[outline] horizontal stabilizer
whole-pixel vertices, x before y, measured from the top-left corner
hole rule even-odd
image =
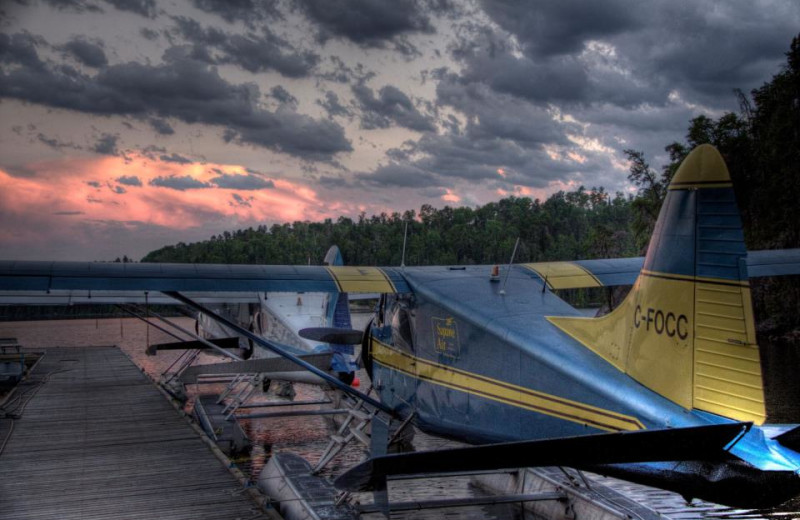
[[[644,257],[632,257],[574,261],[570,262],[544,262],[520,265],[532,271],[541,279],[546,281],[549,288],[554,290],[606,286],[633,285],[639,275],[644,263]],[[795,275],[800,274],[800,249],[782,249],[780,250],[769,250],[749,251],[745,259],[749,278]]]
[[[606,464],[664,461],[707,460],[726,457],[725,448],[750,428],[751,423],[733,423],[688,428],[614,433],[545,440],[512,442],[465,448],[390,455],[369,459],[339,476],[334,483],[337,488],[350,491],[369,491],[381,487],[386,478],[391,476],[490,470],[537,466],[556,466],[585,467]]]
[[[340,345],[351,345],[360,344],[363,336],[363,332],[358,330],[329,327],[319,327],[317,328],[307,328],[299,330],[298,334],[303,338],[315,341]]]
[[[788,448],[796,452],[800,453],[800,425],[782,434],[775,438],[779,443]]]
[[[185,384],[194,384],[200,375],[239,374],[274,373],[305,372],[305,370],[289,360],[281,357],[268,357],[270,358],[248,359],[250,360],[200,365],[195,365],[188,368],[181,374],[180,379]],[[329,370],[332,354],[326,353],[324,354],[311,354],[298,357],[302,360],[321,370]],[[276,379],[285,379],[281,377]]]
[[[784,249],[780,250],[771,250],[749,251],[747,255],[747,269],[750,278],[777,276],[796,275],[800,274],[800,249]]]
[[[177,342],[154,344],[148,347],[146,351],[147,355],[155,355],[158,351],[167,350],[210,350],[209,346],[199,341],[184,341]],[[228,349],[235,349],[239,348],[239,337],[230,337],[228,338],[222,338],[208,339],[207,341],[212,343],[221,348]]]

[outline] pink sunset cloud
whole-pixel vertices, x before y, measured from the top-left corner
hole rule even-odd
[[[202,215],[215,214],[243,222],[273,220],[287,221],[303,219],[320,205],[316,192],[310,188],[284,180],[265,180],[271,187],[257,190],[219,188],[212,183],[221,171],[231,176],[251,176],[240,166],[209,164],[178,164],[153,161],[145,157],[134,155],[125,159],[118,157],[106,157],[94,159],[68,159],[26,165],[35,174],[27,178],[15,177],[0,169],[0,205],[7,212],[19,214],[78,213],[89,219],[129,221],[138,221],[180,229],[184,229],[202,224]],[[169,180],[181,179],[197,181],[201,188],[171,188],[152,182],[156,179]],[[250,203],[245,205],[232,203],[234,193]]]
[[[222,230],[261,224],[332,217],[331,207],[344,208],[347,204],[322,202],[313,188],[285,179],[272,179],[252,172],[239,165],[200,163],[184,164],[154,160],[138,153],[130,153],[123,157],[70,158],[26,164],[27,177],[14,176],[8,171],[0,170],[0,214],[6,224],[0,230],[0,240],[7,257],[20,257],[25,249],[34,255],[38,244],[70,240],[75,242],[97,240],[98,229],[135,232],[144,228],[194,232],[188,235],[176,233],[174,238],[161,246],[191,237],[204,238]]]

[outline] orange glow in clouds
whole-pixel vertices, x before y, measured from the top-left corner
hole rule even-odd
[[[453,203],[457,203],[461,201],[461,197],[460,197],[450,189],[446,189],[446,193],[439,198],[444,201]]]
[[[242,222],[289,221],[315,219],[327,212],[313,189],[286,180],[262,178],[265,183],[273,182],[273,186],[255,190],[218,188],[211,181],[220,175],[214,168],[242,180],[249,174],[243,167],[217,164],[182,164],[154,161],[144,156],[134,154],[127,157],[71,158],[25,165],[36,174],[30,177],[14,177],[0,169],[0,209],[9,214],[72,215],[89,220],[137,221],[177,229],[184,229],[202,225],[207,219],[222,218]],[[181,180],[209,187],[178,190],[149,184],[155,178],[167,179],[167,183],[181,187]]]

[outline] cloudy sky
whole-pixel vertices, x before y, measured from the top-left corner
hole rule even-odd
[[[478,1],[428,0],[2,0],[0,11],[0,259],[104,260],[127,254],[135,259],[162,245],[205,239],[224,230],[295,220],[317,220],[435,206],[483,204],[510,195],[538,197],[582,185],[627,191],[624,148],[642,149],[655,167],[665,163],[664,145],[683,138],[689,119],[701,113],[714,117],[738,107],[732,90],[756,88],[779,70],[790,42],[800,28],[800,5],[796,0],[654,1],[594,0]]]

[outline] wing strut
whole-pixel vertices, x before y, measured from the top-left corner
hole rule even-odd
[[[334,483],[337,488],[352,491],[369,491],[383,488],[387,477],[400,475],[459,472],[537,466],[566,466],[582,468],[607,464],[660,461],[706,460],[730,456],[724,451],[753,425],[747,422],[661,430],[602,434],[544,440],[522,441],[454,449],[378,456],[361,463],[338,477]]]
[[[265,338],[259,336],[185,296],[175,291],[165,291],[164,294],[192,308],[201,312],[259,345],[287,359],[323,379],[333,386],[354,397],[388,414],[392,417],[397,417],[396,413],[386,405],[346,384],[328,373],[291,354]]]

